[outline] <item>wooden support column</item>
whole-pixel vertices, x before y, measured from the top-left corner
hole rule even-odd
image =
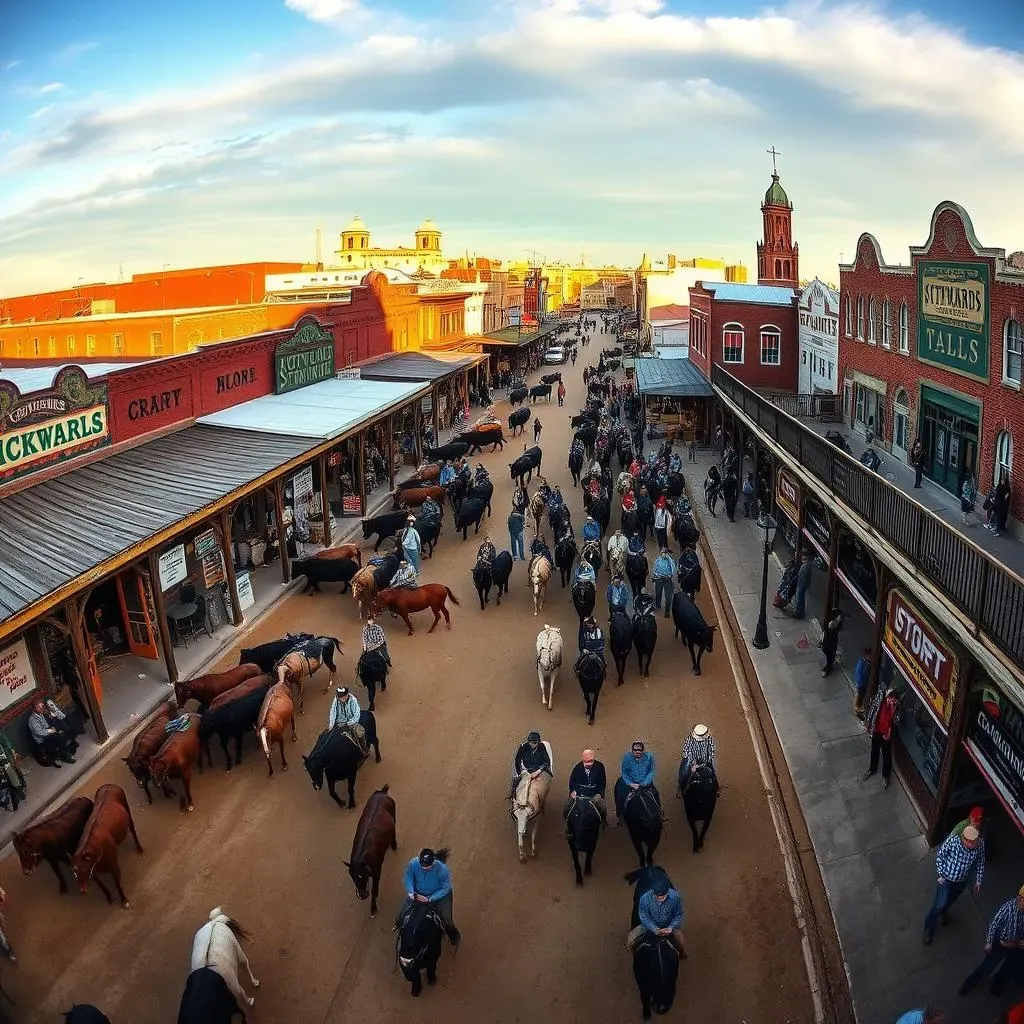
[[[356,453],[361,516],[366,517],[368,513],[366,497],[366,458],[365,454],[367,439],[367,432],[364,428],[357,436],[357,453]]]
[[[804,490],[801,486],[800,491],[800,502],[798,510],[797,533],[796,545],[794,555],[799,565],[799,562],[805,541],[804,532],[806,517],[805,509],[806,503],[806,495]]]
[[[160,582],[159,567],[159,557],[157,551],[152,551],[149,556],[148,561],[151,588],[153,596],[157,620],[157,624],[169,682],[173,685],[178,681],[178,672],[171,639],[170,630],[163,593]]]
[[[395,418],[397,414],[393,412],[387,417],[387,448],[389,483],[389,491],[394,491],[396,482],[395,476],[395,442],[394,438]]]
[[[967,729],[970,693],[976,677],[980,675],[976,663],[966,651],[959,652],[960,660],[958,676],[954,684],[953,700],[945,749],[937,787],[935,820],[930,825],[927,835],[929,844],[934,846],[945,837],[944,821],[949,808],[956,768]]]
[[[871,653],[871,668],[867,690],[864,699],[864,708],[869,707],[877,691],[880,674],[880,666],[882,650],[882,640],[885,622],[887,600],[890,584],[889,571],[875,558],[875,564],[877,589],[874,610],[875,617]]]
[[[219,523],[219,530],[221,538],[222,551],[225,561],[226,573],[233,625],[237,627],[244,621],[237,590],[237,579],[234,566],[232,536],[232,509],[224,509],[221,513]]]
[[[93,677],[96,672],[95,660],[89,648],[88,631],[85,619],[85,607],[90,591],[69,600],[64,607],[65,614],[68,624],[67,632],[71,641],[75,664],[81,685],[81,695],[85,700],[98,742],[102,743],[106,741],[109,735],[103,718],[102,711],[93,683]]]
[[[319,456],[319,470],[321,486],[322,514],[322,521],[324,536],[324,546],[329,548],[332,544],[331,527],[330,523],[331,515],[328,486],[328,459],[326,451]]]
[[[422,433],[423,420],[422,405],[422,397],[416,399],[414,406],[413,427],[413,433],[415,460],[417,468],[423,460]]]
[[[839,531],[839,524],[836,516],[831,516],[830,547],[824,607],[821,620],[823,624],[827,622],[829,614],[836,601],[836,572],[838,553]]]
[[[278,537],[280,558],[281,562],[283,582],[287,584],[290,580],[290,565],[286,537],[286,528],[284,520],[284,481],[280,477],[273,482],[276,528]]]

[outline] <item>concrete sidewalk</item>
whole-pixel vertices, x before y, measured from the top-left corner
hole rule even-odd
[[[923,921],[933,895],[935,883],[934,851],[928,848],[915,808],[897,778],[883,791],[878,777],[860,782],[868,763],[869,744],[864,726],[854,714],[851,677],[858,650],[842,652],[830,677],[822,678],[823,657],[817,646],[822,631],[817,618],[794,620],[769,604],[783,570],[776,557],[770,560],[768,618],[770,646],[762,652],[749,647],[759,612],[763,538],[752,519],[730,523],[722,510],[712,519],[703,504],[703,480],[712,461],[711,451],[698,452],[698,465],[683,465],[704,542],[719,569],[773,719],[802,808],[837,929],[857,1016],[861,1024],[892,1024],[903,1012],[935,1001],[946,1009],[948,1024],[987,1024],[998,1016],[1002,1003],[990,996],[983,982],[967,997],[957,997],[957,986],[982,959],[986,920],[970,893],[962,896],[930,948],[922,944]],[[821,611],[809,598],[809,617]],[[1008,984],[1009,995],[1020,995]]]

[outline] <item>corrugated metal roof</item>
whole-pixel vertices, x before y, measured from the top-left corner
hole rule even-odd
[[[5,619],[90,570],[316,446],[310,439],[193,426],[16,493],[0,501],[0,622]]]
[[[73,363],[51,364],[43,366],[0,368],[0,379],[13,383],[23,395],[51,388],[58,373],[64,368],[72,365],[79,366],[86,374],[89,379],[94,380],[116,371],[141,365],[137,363]]]
[[[476,358],[472,355],[460,354],[444,357],[440,354],[430,355],[422,353],[411,352],[395,354],[373,362],[359,366],[363,380],[434,381],[473,364]]]
[[[766,305],[790,305],[795,295],[794,290],[790,288],[732,283],[712,282],[705,282],[703,288],[714,293],[717,300],[734,301]]]
[[[657,358],[673,360],[678,359],[688,359],[689,348],[688,344],[675,345],[655,346],[654,350]]]
[[[668,304],[654,307],[650,309],[649,319],[652,323],[663,321],[689,321],[690,312],[688,305],[676,304]]]
[[[689,359],[673,359],[645,358],[636,360],[635,366],[637,389],[640,394],[645,395],[690,397],[713,397],[713,390],[710,383]]]
[[[212,427],[245,430],[268,434],[287,435],[322,440],[337,436],[356,427],[360,423],[429,390],[425,383],[376,380],[344,380],[334,378],[281,395],[267,395],[198,419],[197,423]]]

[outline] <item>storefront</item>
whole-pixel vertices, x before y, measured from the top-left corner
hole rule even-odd
[[[846,417],[851,426],[871,438],[884,438],[887,385],[885,381],[857,371],[852,371],[845,385],[846,399]]]
[[[790,556],[795,556],[799,546],[799,531],[801,499],[801,488],[792,474],[781,468],[776,473],[775,501],[776,519],[779,525],[777,536],[780,536],[788,547]],[[824,555],[825,565],[827,565],[828,553],[827,548]]]
[[[976,474],[978,463],[978,444],[981,428],[981,403],[962,395],[923,384],[921,390],[921,431],[925,452],[925,471],[927,476],[948,491],[958,495],[967,472]]]
[[[643,400],[643,420],[647,437],[652,440],[669,436],[681,443],[705,443],[711,435],[711,425],[714,412],[713,392],[708,381],[688,359],[636,358],[633,366],[636,391]]]

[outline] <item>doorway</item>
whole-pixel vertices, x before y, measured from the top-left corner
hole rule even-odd
[[[926,472],[928,477],[950,492],[957,496],[967,472],[977,475],[978,420],[969,414],[967,409],[954,408],[925,397],[922,401],[923,441],[925,449]]]
[[[153,660],[158,660],[156,616],[155,604],[149,574],[135,566],[116,577],[115,581],[119,603],[125,628],[128,648],[131,654]]]

